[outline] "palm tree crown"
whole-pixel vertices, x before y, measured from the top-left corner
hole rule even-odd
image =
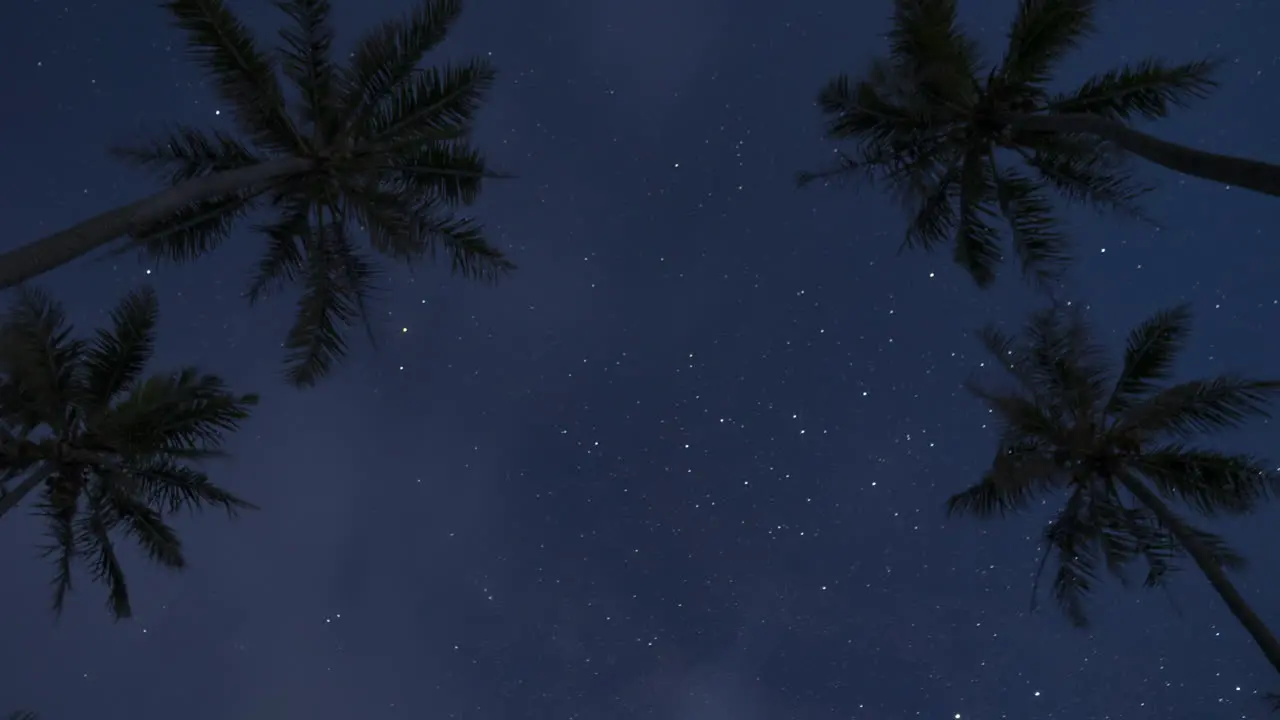
[[[278,0],[275,4],[291,18],[275,58],[260,50],[246,29],[219,0],[173,0],[165,4],[187,36],[193,55],[209,72],[248,146],[228,136],[183,127],[151,147],[125,153],[126,157],[168,171],[173,182],[211,172],[261,163],[270,158],[295,157],[312,160],[312,168],[274,183],[191,205],[183,215],[137,234],[149,254],[178,260],[201,255],[224,237],[230,224],[263,196],[277,217],[260,228],[266,235],[266,250],[247,292],[254,301],[284,282],[298,281],[303,289],[296,322],[286,338],[290,379],[300,385],[313,384],[345,349],[340,327],[362,315],[376,270],[354,246],[351,229],[363,229],[374,251],[394,261],[413,262],[443,246],[456,270],[473,277],[495,278],[513,265],[486,242],[476,222],[451,216],[449,209],[475,201],[484,178],[496,176],[469,142],[474,118],[495,77],[489,62],[476,58],[460,65],[421,69],[421,59],[444,39],[462,12],[462,0],[428,0],[402,19],[383,23],[356,44],[348,66],[335,65],[331,58],[330,6],[326,0]],[[299,98],[296,113],[291,114],[276,74],[277,63]]]
[[[187,367],[173,373],[142,376],[153,351],[158,310],[156,296],[148,289],[131,292],[111,313],[112,327],[98,331],[92,341],[74,339],[59,305],[38,291],[24,289],[0,326],[0,515],[14,508],[27,494],[40,491],[34,509],[49,523],[47,554],[55,563],[54,609],[59,612],[72,582],[72,564],[78,559],[88,564],[94,580],[106,584],[111,612],[119,619],[132,613],[125,575],[115,551],[114,535],[125,537],[140,547],[152,561],[169,568],[184,568],[185,560],[179,536],[165,519],[174,512],[216,506],[230,513],[253,506],[212,484],[193,464],[219,454],[225,434],[236,430],[258,398],[230,393],[219,378]]]
[[[296,319],[285,340],[288,379],[300,386],[313,385],[345,351],[344,329],[363,320],[379,271],[355,241],[362,231],[375,254],[409,265],[443,250],[458,274],[493,281],[515,266],[487,242],[477,222],[452,213],[477,199],[484,179],[498,177],[470,142],[474,119],[495,72],[484,58],[435,68],[419,68],[422,59],[444,39],[461,14],[462,0],[423,0],[404,18],[382,23],[356,43],[346,65],[333,63],[329,3],[325,0],[273,0],[290,19],[275,53],[264,52],[222,0],[169,0],[164,2],[235,126],[237,135],[176,125],[163,136],[140,147],[117,148],[118,156],[161,174],[171,188],[0,256],[0,287],[10,287],[128,234],[148,257],[180,261],[201,257],[218,246],[242,217],[266,210],[267,221],[254,227],[263,237],[262,257],[246,291],[251,303],[289,283],[301,287]]]
[[[990,327],[978,336],[1012,383],[1002,389],[975,383],[969,389],[990,408],[1001,428],[995,459],[979,483],[949,499],[948,513],[987,516],[1014,511],[1063,493],[1066,502],[1044,531],[1045,554],[1055,556],[1057,569],[1050,592],[1074,624],[1086,624],[1085,600],[1103,568],[1122,578],[1133,561],[1147,565],[1147,584],[1160,585],[1178,555],[1189,552],[1207,574],[1244,563],[1220,536],[1193,527],[1164,502],[1176,502],[1204,515],[1249,512],[1274,492],[1277,478],[1266,463],[1251,456],[1225,453],[1189,444],[1192,438],[1236,425],[1251,416],[1265,416],[1265,405],[1280,389],[1280,383],[1227,376],[1169,384],[1172,367],[1189,334],[1190,312],[1185,306],[1158,313],[1130,331],[1121,369],[1114,372],[1093,340],[1081,312],[1054,307],[1034,315],[1021,337],[1011,338]]]
[[[800,184],[858,174],[884,186],[903,200],[911,217],[903,247],[932,250],[951,243],[955,261],[983,288],[992,282],[1005,255],[996,221],[1002,217],[1008,223],[1011,248],[1026,275],[1037,281],[1057,281],[1070,258],[1070,249],[1056,216],[1051,189],[1069,200],[1146,219],[1138,201],[1148,188],[1135,181],[1115,147],[1080,134],[1017,131],[1009,118],[1055,114],[1092,115],[1112,120],[1159,118],[1214,89],[1214,62],[1202,61],[1173,65],[1152,59],[1096,75],[1069,92],[1053,93],[1047,88],[1060,61],[1094,30],[1094,0],[1020,0],[1002,60],[984,72],[977,44],[958,29],[955,0],[895,0],[887,57],[875,60],[866,74],[856,81],[843,74],[830,81],[819,94],[818,105],[827,119],[825,133],[830,140],[854,140],[857,147],[825,171],[800,174]]]

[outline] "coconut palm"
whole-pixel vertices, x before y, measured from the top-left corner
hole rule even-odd
[[[356,44],[346,65],[335,64],[331,56],[330,6],[326,0],[274,0],[290,19],[275,54],[266,53],[221,0],[171,0],[164,2],[235,126],[239,135],[180,126],[145,146],[118,149],[120,157],[161,173],[170,187],[151,197],[101,215],[0,256],[0,288],[8,288],[57,267],[127,235],[151,258],[183,261],[201,257],[216,248],[240,218],[258,209],[270,212],[269,222],[259,225],[262,259],[246,290],[252,302],[288,282],[302,287],[297,318],[285,341],[289,378],[298,385],[312,385],[345,352],[344,327],[361,320],[377,274],[372,261],[356,246],[355,229],[364,232],[375,254],[412,264],[443,249],[456,272],[475,278],[494,280],[514,266],[486,241],[477,222],[451,214],[476,199],[484,179],[497,176],[470,142],[473,120],[495,78],[491,65],[482,59],[434,68],[419,68],[424,56],[443,40],[461,14],[461,0],[425,0],[403,19],[382,23]],[[289,106],[277,69],[292,86],[298,101]]]
[[[1116,373],[1105,360],[1080,311],[1055,308],[1034,314],[1021,337],[1011,338],[990,327],[979,333],[984,345],[1012,382],[1003,388],[973,383],[969,389],[986,404],[1001,427],[995,458],[979,483],[948,499],[950,514],[999,515],[1065,495],[1065,502],[1043,532],[1044,560],[1052,553],[1058,565],[1050,593],[1074,625],[1086,625],[1086,600],[1103,569],[1124,579],[1132,563],[1146,564],[1146,585],[1160,586],[1180,556],[1189,556],[1272,663],[1280,671],[1280,643],[1233,584],[1226,570],[1241,568],[1244,559],[1219,536],[1194,526],[1175,504],[1205,516],[1248,513],[1272,495],[1278,478],[1258,457],[1220,452],[1194,443],[1194,439],[1266,414],[1266,405],[1280,390],[1280,382],[1229,376],[1169,383],[1174,361],[1185,345],[1190,329],[1190,310],[1181,306],[1155,314],[1129,332],[1122,366]]]
[[[1055,217],[1051,191],[1081,203],[1146,219],[1138,201],[1149,188],[1133,180],[1128,156],[1135,155],[1180,172],[1280,196],[1280,166],[1206,153],[1159,140],[1131,127],[1135,121],[1161,118],[1214,90],[1216,61],[1200,60],[1175,65],[1153,58],[1098,74],[1068,92],[1052,93],[1049,88],[1058,64],[1094,30],[1094,0],[1020,0],[1001,61],[984,70],[977,44],[958,28],[955,0],[895,0],[887,56],[874,61],[865,75],[855,81],[843,73],[827,83],[818,96],[828,140],[854,140],[855,149],[840,153],[830,169],[799,175],[799,184],[855,176],[881,183],[905,202],[911,218],[903,247],[932,250],[951,243],[955,259],[981,287],[989,285],[1006,253],[997,227],[1001,216],[1009,226],[1010,246],[1026,274],[1037,280],[1056,280],[1070,257],[1068,244]]]
[[[24,288],[0,326],[0,516],[32,495],[38,499],[31,507],[49,524],[47,554],[55,564],[53,609],[59,613],[71,585],[73,560],[87,561],[94,580],[106,585],[110,609],[116,618],[129,617],[131,610],[126,578],[115,551],[115,536],[124,537],[139,546],[153,562],[178,570],[185,566],[182,544],[166,518],[177,511],[217,507],[231,513],[254,506],[215,486],[196,466],[203,459],[219,455],[225,434],[235,431],[257,398],[228,391],[220,378],[186,367],[175,372],[142,376],[153,351],[158,310],[156,296],[148,289],[131,292],[111,313],[111,327],[99,330],[92,340],[75,339],[59,305],[38,291]]]

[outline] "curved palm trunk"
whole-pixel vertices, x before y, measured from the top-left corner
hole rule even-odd
[[[1142,482],[1129,477],[1120,476],[1119,480],[1124,487],[1157,516],[1161,524],[1168,528],[1193,559],[1237,619],[1245,628],[1276,670],[1280,672],[1280,643],[1264,622],[1252,609],[1228,577],[1225,571],[1212,554],[1174,513],[1169,508],[1159,496]]]
[[[1206,152],[1162,140],[1117,122],[1102,117],[1085,114],[1036,114],[1013,117],[1010,124],[1016,130],[1023,131],[1094,135],[1111,142],[1126,151],[1181,174],[1193,176],[1280,197],[1280,165],[1244,158]]]
[[[12,287],[81,257],[148,224],[162,220],[188,205],[226,195],[265,183],[277,177],[304,172],[312,168],[312,161],[298,158],[281,158],[246,167],[212,174],[185,181],[134,203],[102,213],[60,232],[0,254],[0,290]]]

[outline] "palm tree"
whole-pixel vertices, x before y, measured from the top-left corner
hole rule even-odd
[[[1189,555],[1274,666],[1280,671],[1280,643],[1236,588],[1225,571],[1242,567],[1243,559],[1219,536],[1194,526],[1171,505],[1176,502],[1205,516],[1248,513],[1273,494],[1278,478],[1260,458],[1221,452],[1191,444],[1192,438],[1237,425],[1251,416],[1266,416],[1266,403],[1280,391],[1280,382],[1228,376],[1170,384],[1173,362],[1189,338],[1190,312],[1184,305],[1154,315],[1131,330],[1119,373],[1110,368],[1079,311],[1057,307],[1034,314],[1021,337],[1011,338],[990,326],[979,333],[981,341],[1012,382],[1002,389],[971,383],[970,390],[986,404],[1002,427],[994,461],[979,483],[948,499],[948,514],[1001,515],[1065,494],[1065,503],[1044,530],[1045,560],[1052,552],[1058,565],[1050,593],[1074,625],[1086,625],[1085,602],[1102,568],[1123,579],[1134,561],[1147,565],[1146,585],[1160,586],[1179,555]]]
[[[252,302],[288,282],[303,288],[296,320],[285,341],[289,379],[300,386],[312,385],[345,351],[343,328],[362,318],[377,273],[369,259],[354,245],[353,228],[364,232],[377,255],[411,264],[444,249],[456,273],[493,281],[515,266],[485,240],[479,224],[451,212],[476,200],[484,179],[497,177],[470,141],[474,118],[494,80],[494,70],[483,58],[437,68],[419,68],[422,58],[442,41],[461,14],[461,0],[424,0],[403,19],[382,23],[357,43],[346,66],[333,64],[328,0],[274,0],[292,21],[280,34],[283,43],[275,54],[266,54],[222,0],[169,0],[163,3],[186,36],[191,55],[211,74],[211,83],[241,136],[183,126],[143,147],[118,149],[120,157],[162,173],[170,186],[153,196],[93,218],[0,256],[0,289],[11,287],[128,235],[151,258],[183,261],[201,257],[216,248],[240,218],[257,209],[269,209],[273,219],[257,228],[264,236],[262,260],[246,291]],[[276,66],[297,93],[296,108],[288,108]]]
[[[74,339],[60,306],[38,291],[24,289],[0,325],[0,517],[39,489],[34,510],[48,522],[50,542],[45,552],[55,563],[53,610],[60,612],[71,585],[72,564],[77,558],[88,562],[94,580],[107,586],[110,609],[117,619],[131,616],[126,577],[116,555],[113,536],[120,535],[137,544],[153,561],[167,568],[183,569],[185,560],[180,539],[165,517],[181,510],[221,507],[231,515],[252,505],[213,485],[194,463],[219,455],[225,434],[235,431],[258,398],[229,392],[220,378],[189,368],[166,374],[141,375],[153,352],[158,311],[156,296],[148,289],[131,292],[111,313],[111,328],[98,330],[92,341]]]
[[[1094,0],[1020,0],[1002,60],[987,71],[982,68],[977,43],[958,29],[955,0],[895,0],[887,57],[875,60],[866,74],[856,81],[843,73],[827,83],[818,96],[828,140],[853,140],[857,146],[824,171],[799,174],[799,184],[858,175],[884,185],[906,203],[911,219],[903,247],[930,250],[952,243],[955,259],[982,288],[990,284],[1005,254],[996,223],[999,215],[1009,224],[1012,249],[1026,274],[1037,281],[1056,281],[1071,254],[1054,215],[1051,190],[1072,201],[1147,219],[1137,201],[1150,189],[1133,180],[1127,158],[1132,154],[1180,172],[1280,196],[1280,166],[1206,153],[1159,140],[1131,127],[1134,121],[1159,119],[1214,90],[1216,62],[1203,60],[1174,65],[1153,58],[1098,74],[1069,92],[1053,94],[1047,89],[1058,63],[1094,30]]]

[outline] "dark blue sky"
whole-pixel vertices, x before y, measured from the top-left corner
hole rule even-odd
[[[493,162],[521,177],[490,185],[477,211],[522,269],[499,288],[465,285],[440,268],[390,276],[378,309],[380,349],[357,343],[353,359],[314,392],[294,392],[279,379],[282,335],[293,307],[287,295],[251,312],[241,298],[259,242],[248,230],[199,265],[150,271],[127,257],[85,260],[41,279],[87,331],[130,286],[150,280],[162,295],[160,366],[197,361],[265,399],[215,477],[264,508],[233,524],[214,514],[182,523],[192,568],[180,577],[160,573],[129,556],[137,619],[113,625],[98,589],[83,582],[60,623],[47,612],[49,569],[35,553],[40,528],[27,516],[0,523],[4,587],[0,616],[0,709],[29,707],[54,720],[107,716],[154,720],[658,718],[665,720],[1224,719],[1260,716],[1259,691],[1280,689],[1261,655],[1193,569],[1174,583],[1174,597],[1109,588],[1098,596],[1092,633],[1075,632],[1050,608],[1027,614],[1037,518],[988,525],[943,519],[942,500],[975,479],[993,449],[983,410],[958,387],[981,359],[966,332],[985,321],[1018,322],[1034,301],[1013,274],[982,295],[945,256],[896,255],[904,220],[873,190],[793,189],[792,175],[827,158],[813,97],[825,79],[878,53],[890,3],[817,0],[473,1],[441,58],[489,53],[502,73],[478,136]],[[15,0],[1,15],[6,248],[153,190],[151,180],[107,157],[106,147],[171,120],[218,127],[217,104],[153,3]],[[1273,375],[1280,355],[1275,200],[1152,171],[1161,188],[1148,205],[1166,229],[1071,215],[1079,255],[1072,286],[1110,342],[1155,309],[1190,300],[1199,321],[1182,369],[1189,376],[1232,370]],[[1220,152],[1279,158],[1280,71],[1273,40],[1280,7],[1264,1],[1103,2],[1102,33],[1067,68],[1064,81],[1152,53],[1182,61],[1214,53],[1229,58],[1216,96],[1157,127],[1162,136]],[[1274,511],[1226,529],[1257,566],[1240,582],[1263,616],[1278,623]],[[405,8],[408,0],[334,0],[340,41]],[[961,11],[993,56],[1015,4],[967,1]],[[1257,425],[1222,444],[1275,457],[1274,426]],[[280,17],[265,2],[232,2],[265,40]]]

